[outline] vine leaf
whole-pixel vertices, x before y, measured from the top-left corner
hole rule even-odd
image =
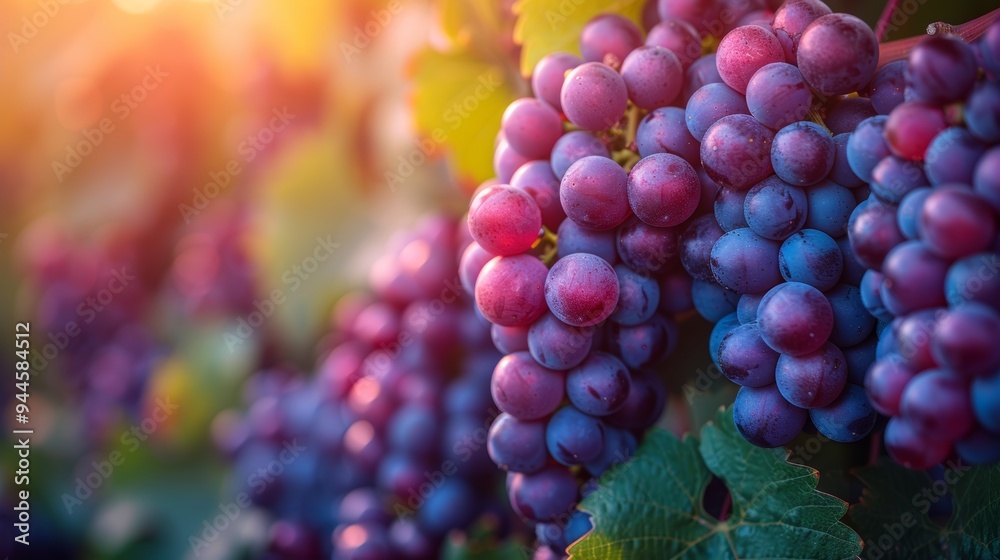
[[[909,470],[885,458],[875,465],[856,469],[855,474],[865,486],[860,501],[851,507],[850,518],[867,544],[866,558],[874,560],[911,559],[972,559],[1000,557],[1000,465],[975,467],[952,462],[946,463],[943,476],[935,483],[926,472]],[[934,505],[944,500],[946,495],[951,497],[952,514],[945,524],[934,521]]]
[[[786,463],[786,451],[761,449],[746,442],[735,429],[731,413],[721,408],[714,422],[703,427],[701,442],[688,435],[683,441],[660,429],[650,432],[632,460],[601,478],[601,488],[586,498],[579,507],[591,513],[596,528],[569,549],[573,560],[718,559],[846,559],[856,557],[862,549],[861,538],[840,520],[847,511],[847,503],[815,490],[819,474],[811,468]],[[732,514],[723,522],[706,512],[702,498],[714,475],[722,479],[732,498]]]
[[[565,51],[580,55],[579,42],[579,35],[585,24],[596,15],[607,13],[617,13],[639,24],[646,0],[614,0],[608,1],[586,0],[520,0],[514,7],[514,12],[518,16],[514,30],[514,41],[523,46],[521,57],[521,71],[524,76],[529,76],[537,62],[545,55],[558,51]]]

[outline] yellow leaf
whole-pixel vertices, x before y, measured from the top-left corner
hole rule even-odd
[[[520,0],[513,8],[518,17],[514,31],[514,40],[523,47],[521,57],[521,71],[524,76],[529,76],[540,59],[547,54],[558,51],[565,51],[580,55],[579,42],[579,35],[585,24],[596,15],[607,13],[618,13],[640,25],[642,12],[646,0],[615,0],[611,1],[591,0]]]
[[[490,40],[502,31],[502,23],[499,18],[496,2],[489,0],[438,0],[435,6],[443,33],[454,46],[463,46],[478,35],[482,35],[481,39]]]
[[[492,161],[494,140],[499,129],[501,116],[509,103],[516,99],[524,84],[520,77],[506,72],[503,66],[482,61],[465,52],[446,54],[428,50],[420,54],[415,62],[413,107],[417,126],[420,132],[429,138],[435,149],[445,145],[451,151],[456,169],[462,178],[480,182],[494,176]]]

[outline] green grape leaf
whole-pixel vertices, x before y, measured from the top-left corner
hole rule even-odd
[[[434,154],[446,145],[460,176],[479,183],[493,176],[493,146],[503,112],[509,104],[518,97],[520,77],[511,75],[502,65],[483,61],[465,50],[446,54],[427,49],[416,58],[414,65],[414,88],[413,105],[417,128],[425,137],[418,149],[425,153]],[[386,182],[392,190],[405,183],[414,167],[401,164],[401,168],[387,172]]]
[[[521,61],[521,71],[524,76],[529,76],[537,63],[542,57],[553,52],[562,51],[580,54],[579,35],[585,24],[596,15],[607,13],[616,13],[628,18],[639,24],[646,0],[613,0],[609,1],[587,0],[520,0],[514,7],[514,12],[518,16],[514,30],[514,41],[522,46]]]
[[[530,548],[513,541],[508,541],[501,543],[495,543],[491,546],[485,546],[481,543],[449,539],[445,544],[440,556],[441,560],[523,560],[530,555]]]
[[[855,474],[865,486],[860,501],[851,507],[850,518],[867,544],[864,558],[874,560],[986,559],[1000,557],[1000,465],[974,467],[950,461],[944,465],[943,480],[933,481],[926,472],[907,469],[886,458],[875,465],[856,469]],[[950,495],[952,502],[952,513],[947,522],[938,523],[933,517],[933,506]]]
[[[730,412],[721,408],[715,421],[703,427],[701,442],[688,435],[682,441],[662,430],[651,431],[631,461],[601,477],[601,488],[584,500],[579,508],[592,513],[594,529],[569,549],[573,560],[758,559],[853,559],[861,550],[861,539],[840,520],[847,511],[846,502],[816,491],[817,471],[785,462],[786,451],[761,449],[746,442],[736,430]],[[706,511],[702,499],[714,474],[728,487],[732,501],[732,513],[722,522]]]

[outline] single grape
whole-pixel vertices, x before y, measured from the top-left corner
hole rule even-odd
[[[721,186],[738,190],[746,190],[771,175],[773,171],[770,158],[770,149],[774,134],[767,128],[749,115],[736,114],[723,117],[710,126],[704,136],[701,147],[702,163],[709,177]]]
[[[532,89],[535,96],[548,104],[558,111],[562,111],[560,96],[566,73],[579,65],[583,62],[581,58],[568,52],[554,52],[541,58],[536,65],[531,79]]]
[[[673,52],[685,69],[700,60],[702,52],[701,40],[698,31],[689,23],[680,19],[672,18],[665,18],[650,29],[645,44],[665,48]]]
[[[851,167],[848,157],[848,143],[853,134],[850,133],[835,134],[833,138],[835,148],[834,161],[829,177],[834,182],[850,189],[855,189],[865,184],[855,173]]]
[[[723,287],[713,280],[706,281],[696,280],[692,284],[691,293],[692,303],[697,312],[704,318],[713,323],[736,311],[740,294]]]
[[[827,343],[813,352],[795,356],[783,353],[778,359],[775,374],[775,381],[782,396],[792,404],[802,408],[814,408],[828,406],[842,393],[847,381],[846,362],[840,349],[835,344]]]
[[[733,405],[733,415],[736,426],[741,435],[749,442],[760,447],[772,448],[788,444],[802,431],[808,417],[808,412],[789,403],[782,397],[775,385],[770,385],[758,388],[741,387]]]
[[[865,22],[852,15],[837,13],[822,16],[813,21],[802,33],[796,54],[797,65],[808,83],[818,92],[827,96],[848,94],[862,89],[874,76],[879,57],[879,45],[874,33]]]
[[[459,278],[463,288],[467,294],[474,296],[476,281],[482,269],[494,256],[489,253],[485,250],[477,243],[473,241],[469,245],[465,250],[460,260],[459,269]]]
[[[898,205],[906,194],[918,188],[926,186],[928,182],[921,165],[903,159],[895,156],[888,156],[878,163],[872,171],[872,180],[870,185],[871,193],[881,201],[889,205]]]
[[[823,121],[833,135],[852,132],[863,120],[879,115],[869,100],[863,97],[845,96],[832,98],[827,104],[827,114]]]
[[[623,463],[633,456],[638,446],[635,436],[631,432],[611,426],[605,426],[605,442],[601,454],[584,466],[593,477],[599,477],[615,465]],[[580,511],[576,511],[572,515],[566,532],[570,534],[567,538],[570,544],[591,528],[589,521],[586,526],[572,527],[578,514],[587,515]]]
[[[541,211],[534,199],[524,191],[508,185],[490,186],[480,192],[471,203],[468,218],[469,229],[476,242],[489,253],[500,256],[516,255],[529,249],[538,238],[542,223]]]
[[[910,469],[925,470],[938,464],[947,458],[953,448],[950,442],[930,440],[918,433],[910,423],[900,417],[892,417],[887,424],[884,433],[884,443],[889,454],[896,462]]]
[[[742,94],[747,94],[747,85],[754,73],[767,64],[785,61],[785,55],[780,42],[771,30],[758,25],[745,25],[732,30],[723,37],[716,52],[719,74],[727,85]]]
[[[487,443],[487,447],[490,458],[503,470],[526,473],[536,472],[544,467],[548,460],[545,442],[545,421],[523,421],[503,412],[498,416],[489,429]]]
[[[714,277],[721,285],[737,293],[761,293],[782,282],[778,261],[779,243],[762,237],[746,227],[725,233],[715,244],[711,252],[711,266]]]
[[[965,123],[970,132],[977,138],[989,144],[995,144],[1000,142],[1000,86],[994,81],[987,81],[977,85],[965,103]]]
[[[821,231],[810,229],[804,229],[793,234],[782,243],[778,255],[779,268],[784,279],[791,282],[801,282],[825,291],[836,285],[841,276],[843,268],[843,259],[838,246],[832,238]]]
[[[769,128],[778,129],[805,118],[812,102],[812,93],[798,69],[791,64],[783,62],[775,62],[762,67],[754,74],[747,85],[746,104],[752,116]]]
[[[870,84],[865,89],[873,107],[879,115],[887,115],[898,105],[904,101],[904,91],[906,84],[904,73],[907,63],[906,61],[901,60],[891,62],[883,66],[877,71]]]
[[[499,352],[506,354],[528,350],[528,328],[523,326],[513,327],[509,327],[493,324],[491,327],[491,338],[495,346]]]
[[[894,248],[905,240],[897,225],[895,208],[887,205],[872,197],[855,207],[848,224],[848,232],[850,240],[850,245],[858,262],[873,270],[881,270],[887,254]]]
[[[604,444],[604,434],[605,426],[601,420],[585,413],[572,406],[567,406],[558,410],[548,421],[546,427],[546,445],[550,455],[558,462],[567,466],[580,465],[596,459],[600,454]]]
[[[1000,347],[997,343],[1000,339],[1000,317],[995,310],[982,304],[971,303],[950,310],[941,319],[935,332],[932,349],[935,360],[943,367],[965,375],[985,375],[1000,369]]]
[[[737,305],[737,313],[740,324],[755,323],[757,320],[757,314],[760,302],[763,297],[763,293],[757,294],[742,294],[739,299]]]
[[[675,154],[683,158],[693,166],[700,165],[699,142],[693,138],[685,122],[685,111],[677,107],[662,107],[647,114],[639,123],[636,134],[636,143],[640,156],[644,158],[659,153]]]
[[[746,98],[738,92],[721,82],[713,82],[705,85],[693,93],[687,101],[684,111],[686,126],[692,137],[701,142],[709,128],[723,117],[738,114],[750,115]]]
[[[560,321],[552,313],[547,313],[530,326],[527,332],[526,343],[526,348],[538,363],[548,368],[556,370],[567,370],[576,366],[580,363],[589,355],[593,340],[593,329],[570,326]]]
[[[771,148],[771,161],[775,174],[787,183],[803,186],[813,185],[823,180],[831,172],[834,162],[835,148],[831,134],[818,124],[806,121],[792,123],[778,131],[774,136]]]
[[[953,441],[962,437],[971,430],[975,422],[971,409],[968,381],[950,371],[942,370],[929,370],[916,375],[907,385],[902,395],[900,405],[901,416],[922,437],[936,441]]]
[[[751,387],[761,387],[775,383],[775,373],[779,354],[769,347],[760,336],[757,323],[745,323],[735,328],[725,335],[719,347],[718,363],[721,371],[728,379],[742,386]]]
[[[621,227],[618,232],[618,253],[624,263],[632,269],[644,274],[660,275],[673,269],[678,261],[679,245],[679,231],[675,228],[662,228],[649,225],[637,219],[633,218]]]
[[[518,168],[530,161],[530,158],[516,151],[504,137],[497,145],[494,152],[493,165],[494,171],[499,182],[504,184],[509,182]]]
[[[827,406],[808,410],[810,419],[820,433],[834,441],[849,443],[857,441],[869,434],[874,427],[878,415],[867,398],[864,388],[853,384],[848,384],[840,396]]]
[[[545,102],[530,97],[516,100],[507,107],[502,117],[501,126],[507,141],[517,152],[531,159],[543,159],[548,157],[555,143],[563,133],[562,122],[558,112]]]
[[[967,129],[960,127],[951,127],[944,130],[936,136],[928,147],[925,156],[925,170],[931,185],[942,185],[950,183],[968,185],[973,184],[976,165],[986,150],[986,146],[972,135]]]
[[[958,259],[988,249],[994,244],[997,233],[996,219],[993,212],[981,197],[963,187],[936,188],[925,200],[919,218],[919,231],[922,239],[928,250],[945,259]]]
[[[511,186],[518,188],[528,193],[535,201],[541,212],[542,224],[552,230],[556,230],[565,219],[566,215],[562,208],[559,196],[560,180],[554,176],[550,163],[546,160],[536,160],[521,166],[514,174],[511,179]]]
[[[581,226],[572,220],[563,220],[558,229],[557,257],[561,258],[574,253],[589,253],[599,256],[610,264],[616,264],[618,260],[616,235],[614,231],[595,231]]]
[[[545,311],[544,289],[548,270],[538,258],[525,254],[506,257],[496,257],[484,266],[477,279],[475,289],[475,301],[480,311],[490,322],[506,326],[527,326]]]
[[[978,66],[975,55],[968,44],[958,38],[940,34],[926,37],[911,50],[904,73],[907,84],[911,90],[913,99],[937,105],[943,105],[964,99],[971,90],[977,78]]]
[[[785,59],[788,63],[795,64],[797,59],[797,49],[802,34],[810,23],[821,17],[832,13],[831,9],[820,0],[795,0],[782,3],[775,12],[771,26],[781,45],[785,55]]]
[[[571,404],[584,413],[593,416],[606,416],[615,412],[623,406],[631,386],[631,378],[628,368],[614,355],[603,352],[594,352],[582,363],[568,372],[566,379],[566,392]]]
[[[807,204],[807,217],[803,227],[820,231],[834,238],[838,238],[847,234],[847,227],[851,213],[856,205],[853,195],[850,190],[832,181],[824,181],[806,190]]]
[[[560,186],[560,198],[563,209],[568,217],[582,226],[595,230],[602,231],[612,229],[623,223],[631,212],[628,202],[627,184],[628,176],[621,166],[610,159],[599,156],[587,156],[578,160],[569,167],[562,179]]]
[[[534,473],[509,473],[507,483],[510,504],[518,514],[532,521],[550,521],[572,508],[578,500],[578,488],[571,472],[564,467],[553,465]]]
[[[683,96],[682,99],[688,99],[699,89],[705,85],[712,83],[722,83],[722,79],[718,72],[716,61],[716,55],[713,53],[700,57],[688,66],[685,72]]]
[[[829,340],[843,349],[862,343],[874,331],[876,320],[867,310],[862,300],[861,291],[858,287],[846,284],[839,284],[825,293],[831,305],[834,316],[834,328]]]
[[[622,77],[612,68],[599,62],[585,62],[571,71],[566,77],[560,97],[563,110],[570,121],[585,130],[597,131],[611,127],[621,120],[625,113],[628,101],[628,93]]]
[[[725,232],[748,227],[745,211],[745,203],[748,192],[727,188],[721,188],[716,194],[713,204],[713,214],[718,226]]]
[[[891,152],[884,136],[888,116],[879,115],[862,121],[850,136],[846,145],[846,150],[849,166],[856,176],[866,183],[871,182],[871,173],[875,166]]]
[[[688,219],[697,208],[701,193],[701,185],[697,174],[690,164],[680,157],[672,154],[654,154],[640,160],[629,173],[627,184],[628,201],[632,210],[640,220],[652,226],[665,227],[678,225]]]
[[[642,46],[634,50],[626,56],[621,68],[621,75],[627,89],[629,98],[636,106],[646,110],[652,110],[672,104],[680,93],[684,75],[681,63],[673,52],[665,48],[656,46]]]
[[[758,309],[758,322],[761,336],[769,346],[779,352],[793,356],[802,356],[820,349],[832,333],[834,318],[830,303],[820,291],[806,284],[795,282],[789,282],[776,286],[768,291],[762,299]]]
[[[903,392],[909,382],[916,374],[896,355],[891,355],[880,359],[872,364],[865,378],[865,388],[874,408],[880,413],[889,416],[898,416],[900,412],[900,403]]]
[[[943,306],[947,303],[944,294],[944,283],[949,263],[931,253],[922,241],[906,241],[893,249],[886,257],[882,270],[885,277],[882,299],[897,316],[921,309]],[[886,294],[892,299],[887,301]]]
[[[602,14],[593,18],[585,25],[580,34],[580,42],[581,52],[584,60],[590,62],[603,62],[606,56],[611,55],[620,62],[631,52],[643,44],[640,30],[631,20],[616,14]]]
[[[571,165],[580,159],[589,156],[599,156],[607,158],[611,157],[607,147],[603,142],[591,133],[584,131],[571,131],[562,136],[554,145],[551,155],[551,162],[553,173],[561,180]]]
[[[949,304],[953,306],[957,306],[967,302],[980,302],[1000,312],[1000,257],[996,252],[973,255],[957,261],[950,267],[945,280],[945,294]]]
[[[564,396],[564,374],[539,365],[527,351],[506,355],[496,366],[491,381],[491,391],[494,401],[501,410],[521,420],[536,420],[546,417],[558,408]]]
[[[634,326],[649,320],[656,311],[659,304],[660,294],[659,285],[656,280],[648,275],[640,274],[623,264],[618,264],[614,268],[618,280],[619,290],[619,296],[616,308],[609,318],[613,322],[625,325]]]
[[[914,161],[923,161],[928,147],[936,136],[948,127],[944,113],[941,108],[929,104],[913,101],[907,101],[894,108],[885,124],[885,141],[892,153],[902,158]]]
[[[607,262],[595,255],[584,253],[575,253],[558,260],[549,271],[544,286],[545,299],[552,313],[561,321],[570,325],[580,327],[596,325],[604,320],[613,312],[619,298],[619,286],[615,271]]]
[[[662,315],[656,314],[648,322],[635,326],[625,326],[614,324],[610,325],[608,340],[608,349],[621,359],[630,368],[637,369],[656,364],[667,355],[676,343],[676,326],[673,322]]]
[[[712,248],[716,242],[724,233],[713,215],[704,215],[693,220],[684,231],[680,239],[679,250],[680,261],[686,272],[694,279],[704,281],[714,281],[710,261]]]
[[[750,229],[762,237],[778,241],[783,240],[802,228],[807,218],[808,206],[806,195],[802,189],[791,185],[774,176],[761,181],[748,191],[744,206],[745,218]]]

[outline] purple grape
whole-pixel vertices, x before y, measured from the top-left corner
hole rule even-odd
[[[666,402],[666,388],[661,379],[653,374],[638,372],[632,372],[631,385],[624,403],[618,411],[603,418],[609,424],[625,429],[635,431],[643,431],[654,425],[659,419],[663,412]]]
[[[487,262],[495,257],[485,250],[477,242],[472,242],[464,251],[459,264],[459,275],[460,281],[466,293],[474,297],[475,285],[480,272]]]
[[[1000,86],[994,81],[987,81],[977,85],[965,103],[965,123],[970,132],[977,138],[989,144],[995,144],[1000,142]]]
[[[933,35],[925,38],[911,50],[904,73],[907,85],[911,90],[913,99],[939,105],[943,105],[964,99],[970,92],[977,78],[978,66],[975,55],[969,45],[958,38],[945,35]]]
[[[475,299],[478,308],[489,321],[504,326],[527,326],[545,312],[544,289],[548,270],[538,258],[530,255],[523,254],[506,257],[496,257],[484,266],[476,282]]]
[[[495,324],[491,326],[491,338],[495,346],[499,352],[506,354],[528,350],[528,328],[522,326],[514,327],[507,327]]]
[[[613,312],[619,298],[619,286],[615,271],[607,262],[595,255],[584,253],[575,253],[558,260],[549,271],[544,286],[545,299],[552,313],[561,321],[570,325],[580,327],[595,325],[603,321]]]
[[[731,115],[740,114],[749,115],[750,113],[745,97],[722,82],[714,82],[705,85],[693,93],[688,100],[684,111],[686,126],[692,137],[698,141],[702,141],[709,128],[722,118]]]
[[[684,75],[682,66],[676,55],[666,48],[655,46],[641,46],[632,51],[624,60],[621,67],[621,75],[627,89],[629,98],[634,105],[646,110],[651,110],[666,106],[674,102],[680,92]]]
[[[987,201],[996,212],[1000,213],[1000,147],[995,147],[985,152],[976,166],[973,182],[975,193]]]
[[[928,185],[927,179],[921,165],[911,162],[895,156],[888,156],[876,165],[872,172],[872,180],[870,185],[871,193],[881,201],[889,205],[898,205],[906,194],[916,189]]]
[[[830,338],[831,342],[843,348],[854,346],[863,342],[874,330],[876,321],[874,317],[869,314],[862,300],[860,289],[849,284],[840,284],[827,291],[825,295],[830,302],[834,316],[834,328]]]
[[[900,406],[901,417],[921,436],[933,441],[953,441],[962,437],[971,430],[975,422],[971,409],[968,381],[953,373],[945,370],[928,370],[917,375],[908,383],[902,395]]]
[[[1000,462],[1000,434],[996,434],[982,428],[977,427],[965,437],[955,443],[955,450],[964,462],[976,465],[986,465]]]
[[[807,218],[808,206],[806,194],[802,189],[791,185],[772,175],[751,188],[747,194],[744,205],[745,218],[749,228],[762,237],[778,241],[783,240],[802,228]]]
[[[649,320],[656,311],[659,304],[660,293],[658,284],[655,279],[647,275],[640,274],[623,264],[618,264],[614,268],[618,280],[619,290],[619,296],[617,305],[613,313],[608,317],[611,321],[623,325],[634,326]]]
[[[580,34],[580,44],[583,60],[590,62],[603,62],[606,56],[611,55],[620,62],[631,52],[643,44],[640,30],[633,22],[617,14],[603,14],[595,17],[586,24]]]
[[[820,0],[794,0],[783,3],[774,13],[774,17],[771,26],[781,45],[787,62],[795,65],[797,58],[797,50],[802,34],[809,25],[818,18],[832,13],[831,9]]]
[[[711,252],[711,266],[714,277],[722,286],[740,294],[765,292],[782,281],[778,261],[779,243],[762,237],[746,227],[725,233],[716,243]]]
[[[927,150],[933,139],[941,132],[947,128],[947,124],[943,110],[936,106],[914,101],[907,101],[895,107],[889,115],[885,125],[885,141],[892,153],[902,158],[913,161],[923,161]]]
[[[558,230],[557,256],[561,258],[574,253],[589,253],[599,256],[610,264],[615,264],[618,260],[616,235],[614,231],[599,231],[591,230],[581,226],[572,220],[564,220]]]
[[[619,256],[626,265],[640,273],[658,275],[673,269],[678,260],[679,247],[679,232],[674,228],[662,228],[649,225],[637,219],[633,218],[619,229],[617,238]]]
[[[736,426],[741,435],[749,442],[760,447],[772,448],[789,444],[804,428],[808,416],[808,412],[789,403],[782,397],[775,384],[758,388],[741,387],[733,405],[733,415]]]
[[[689,23],[681,19],[669,18],[664,19],[650,29],[645,42],[646,45],[657,46],[668,49],[675,54],[682,66],[686,69],[701,59],[702,50],[701,39],[697,30]]]
[[[847,366],[849,383],[860,385],[864,384],[866,374],[869,368],[876,360],[876,352],[878,340],[878,335],[873,331],[871,335],[862,342],[856,345],[847,347],[841,347]]]
[[[536,160],[523,165],[516,171],[511,179],[511,186],[518,188],[528,193],[535,201],[541,212],[542,224],[551,230],[556,230],[566,217],[559,198],[559,191],[560,181],[553,173],[550,163],[545,160]]]
[[[943,309],[924,309],[909,314],[899,319],[892,324],[892,330],[895,341],[895,351],[907,366],[916,372],[937,367],[938,365],[934,358],[932,350],[932,343],[937,326],[944,313]]]
[[[548,157],[555,143],[563,133],[562,122],[558,112],[545,102],[530,97],[516,100],[507,107],[502,117],[501,126],[506,139],[512,148],[521,154],[531,159],[543,159]]]
[[[647,322],[636,326],[625,326],[614,324],[610,326],[608,341],[608,349],[621,359],[630,368],[637,369],[656,364],[669,354],[676,342],[677,333],[675,323],[658,314]]]
[[[834,161],[829,177],[834,182],[845,187],[852,189],[862,186],[864,183],[854,172],[849,163],[847,146],[852,134],[848,133],[844,133],[833,136],[835,150]]]
[[[487,444],[489,456],[502,470],[525,473],[537,472],[545,466],[548,460],[545,443],[545,421],[523,421],[503,412],[498,416],[489,429]]]
[[[903,392],[909,382],[916,374],[896,355],[890,355],[873,363],[868,372],[865,379],[865,388],[874,408],[880,413],[887,416],[899,416],[900,403]]]
[[[540,366],[528,352],[518,352],[504,357],[497,365],[493,373],[491,384],[491,391],[494,401],[501,410],[521,420],[534,420],[546,417],[559,407],[564,395],[564,377],[562,373]]]
[[[631,212],[628,202],[627,185],[628,176],[621,166],[610,159],[599,156],[587,156],[578,160],[569,167],[562,179],[559,190],[562,207],[568,217],[582,226],[599,231],[611,230],[624,222]]]
[[[760,302],[765,294],[742,294],[737,304],[737,311],[739,322],[742,324],[755,323],[757,320],[757,314]]]
[[[625,113],[628,101],[628,93],[622,77],[612,68],[599,62],[585,62],[571,71],[566,77],[560,97],[563,110],[569,120],[584,130],[596,131],[611,127],[620,121]]]
[[[571,509],[578,500],[578,488],[571,472],[565,467],[552,465],[534,473],[509,473],[507,483],[510,502],[516,512],[527,519],[535,521],[549,521]]]
[[[921,309],[943,306],[947,303],[944,296],[944,282],[949,263],[937,257],[920,241],[908,241],[898,245],[887,255],[882,268],[885,279],[882,298],[892,312],[897,316]],[[890,299],[886,299],[887,293]]]
[[[599,156],[607,158],[611,157],[606,145],[594,135],[585,131],[571,131],[562,136],[554,145],[551,155],[551,162],[553,173],[561,180],[571,165],[580,159],[589,156]]]
[[[523,165],[529,162],[529,158],[516,151],[504,137],[497,145],[494,152],[493,165],[494,171],[500,183],[506,183],[510,181],[516,171]]]
[[[769,128],[778,129],[802,120],[808,113],[812,100],[812,94],[799,71],[794,65],[783,62],[775,62],[762,67],[754,74],[747,85],[746,104],[752,116]]]
[[[834,318],[831,305],[824,295],[817,289],[802,283],[788,282],[774,287],[765,294],[758,308],[758,322],[761,335],[765,342],[776,351],[793,356],[802,356],[820,349],[832,333]]]
[[[699,89],[705,85],[712,83],[722,83],[722,79],[718,72],[716,61],[716,55],[712,53],[701,57],[696,60],[686,68],[684,82],[683,99],[688,99]]]
[[[990,375],[979,377],[972,381],[971,389],[972,407],[976,420],[985,428],[994,433],[1000,433],[1000,372],[996,372]]]
[[[568,466],[580,465],[596,459],[600,454],[604,444],[604,433],[605,427],[602,421],[571,406],[567,406],[558,410],[548,421],[546,427],[546,444],[549,454],[559,463]]]
[[[904,71],[908,62],[900,60],[888,63],[879,69],[866,89],[866,91],[874,109],[881,115],[887,115],[898,105],[904,101],[904,91],[906,84]]]
[[[858,441],[870,433],[874,427],[877,418],[877,414],[867,397],[863,387],[849,383],[839,397],[830,404],[824,407],[809,409],[809,415],[812,422],[819,432],[834,441],[845,443],[850,443]]]
[[[592,416],[607,416],[619,410],[624,404],[631,387],[631,378],[628,368],[614,355],[603,352],[594,352],[582,363],[568,372],[566,378],[566,393],[571,403],[582,412]]]
[[[872,197],[855,207],[848,224],[848,231],[851,248],[858,262],[873,270],[881,270],[886,256],[892,249],[905,240],[897,225],[895,208],[884,204]]]
[[[952,309],[945,314],[936,328],[932,348],[933,355],[937,363],[944,367],[964,375],[985,375],[993,372],[1000,368],[1000,347],[997,343],[1000,338],[1000,317],[995,310],[982,304],[972,303]]]
[[[776,384],[782,396],[792,404],[802,408],[814,408],[827,406],[839,396],[845,387],[847,379],[846,362],[840,349],[835,344],[827,343],[811,353],[796,356],[783,353],[778,359],[775,374]]]
[[[692,284],[691,291],[692,303],[697,312],[704,318],[713,323],[736,311],[740,294],[726,289],[713,280],[706,281],[696,280]]]
[[[957,306],[967,302],[980,302],[1000,312],[1000,257],[995,253],[981,253],[957,261],[950,267],[945,280],[945,294],[949,304],[953,306]]]
[[[804,229],[793,234],[782,243],[778,253],[779,268],[784,279],[791,282],[801,282],[825,291],[836,285],[842,275],[843,261],[839,248],[833,239],[821,231],[810,229]]]
[[[773,171],[770,158],[771,144],[774,136],[772,132],[749,115],[736,114],[723,117],[710,126],[704,136],[701,147],[702,163],[709,177],[723,187],[739,190],[746,190],[771,175]]]
[[[827,114],[824,120],[832,135],[851,132],[864,120],[878,115],[869,100],[863,97],[843,96],[833,98],[827,105]]]
[[[848,94],[859,90],[871,80],[874,75],[879,57],[879,45],[874,33],[865,22],[852,15],[837,13],[822,16],[813,21],[802,33],[796,53],[797,66],[810,86],[818,92],[827,96]]]
[[[860,285],[863,275],[867,270],[856,258],[850,245],[850,241],[847,234],[835,239],[835,240],[842,254],[844,265],[841,281],[851,285]]]
[[[568,370],[580,364],[589,354],[592,346],[593,330],[589,328],[574,327],[559,321],[552,313],[547,313],[540,318],[528,329],[526,345],[532,356],[540,364],[554,370]]]
[[[942,185],[953,183],[968,185],[973,185],[975,166],[986,150],[986,146],[969,133],[967,129],[960,127],[951,127],[944,130],[936,136],[928,147],[925,156],[925,170],[931,185]]]
[[[833,167],[835,154],[835,148],[831,134],[821,126],[811,122],[801,121],[789,125],[776,132],[771,147],[771,161],[775,174],[785,182],[795,185],[806,186],[818,183],[828,176]]]
[[[720,343],[718,362],[720,370],[730,380],[739,385],[749,387],[761,387],[775,383],[775,373],[779,354],[765,344],[761,337],[756,323],[745,323],[728,332]]]
[[[929,440],[921,434],[908,422],[900,417],[894,417],[889,420],[884,433],[884,443],[889,454],[896,462],[910,469],[925,470],[939,464],[950,454],[952,446],[950,442]]]
[[[482,190],[473,200],[469,209],[468,222],[470,232],[477,243],[490,254],[501,256],[516,255],[529,249],[538,238],[542,223],[541,211],[532,197],[522,190],[506,185],[496,185]]]
[[[636,438],[631,432],[610,426],[605,426],[605,443],[601,453],[598,457],[587,463],[585,467],[592,476],[599,477],[616,464],[624,463],[634,455],[638,445]],[[592,528],[588,519],[586,527],[574,527],[574,521],[578,520],[580,515],[587,515],[578,510],[571,515],[569,525],[566,530],[568,543],[572,543]]]
[[[573,54],[565,52],[555,52],[542,57],[536,65],[531,80],[532,90],[536,97],[547,103],[558,111],[562,111],[560,99],[561,91],[564,81],[566,72],[578,66],[583,62],[581,58]]]
[[[716,242],[724,233],[713,215],[705,215],[697,218],[690,223],[680,238],[679,253],[681,263],[687,273],[694,279],[704,281],[714,281],[710,260],[712,248]]]
[[[951,187],[935,189],[925,200],[919,219],[919,231],[922,239],[928,250],[943,258],[950,259],[958,259],[988,249],[994,244],[997,233],[996,219],[992,211],[982,198],[964,188]]]
[[[687,220],[695,211],[698,205],[701,193],[701,185],[697,174],[688,162],[678,156],[670,154],[654,154],[640,160],[632,169],[628,176],[627,187],[628,199],[632,210],[639,219],[652,226],[663,227],[675,226]]]
[[[785,56],[780,42],[771,30],[757,25],[746,25],[734,29],[725,35],[720,43],[716,54],[719,73],[725,83],[730,87],[742,94],[747,94],[747,85],[754,73],[767,64],[785,61]]]
[[[660,296],[659,309],[662,313],[673,315],[685,313],[693,309],[692,288],[693,281],[691,276],[683,272],[674,272],[666,275],[660,279]]]
[[[644,158],[659,153],[667,153],[680,156],[693,166],[700,165],[699,142],[692,137],[685,122],[685,111],[677,107],[664,107],[652,111],[641,120],[638,126],[636,134],[636,143],[640,156]]]

